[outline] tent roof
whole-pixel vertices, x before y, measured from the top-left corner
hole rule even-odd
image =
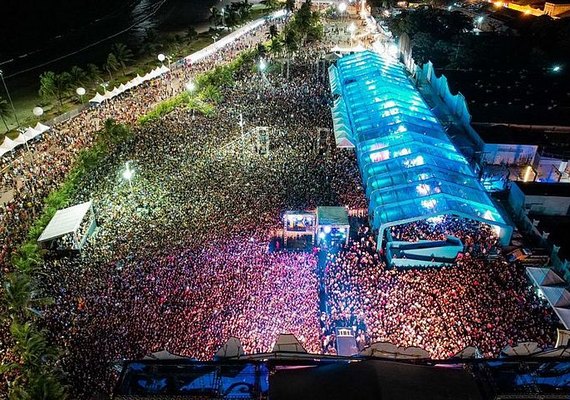
[[[157,352],[151,353],[151,354],[144,357],[143,359],[148,359],[165,360],[169,360],[186,359],[187,357],[180,356],[175,354],[173,354],[166,350],[162,350]]]
[[[317,208],[317,219],[319,225],[333,225],[344,226],[349,225],[348,212],[345,207],[335,206],[321,206]]]
[[[566,308],[558,307],[553,307],[555,312],[558,316],[566,329],[570,329],[570,309]]]
[[[526,268],[527,273],[533,281],[537,286],[549,286],[554,285],[565,284],[565,282],[562,278],[549,268],[531,267]]]
[[[346,135],[356,147],[356,155],[367,194],[373,228],[381,231],[390,226],[427,218],[435,215],[452,214],[487,223],[504,228],[504,235],[508,236],[512,229],[483,188],[467,160],[450,140],[444,128],[409,78],[402,64],[370,51],[364,51],[343,57],[329,68],[331,92],[339,97],[332,108],[333,118],[340,118],[335,123],[335,133],[341,128],[351,131]],[[367,185],[372,177],[374,185]]]
[[[289,352],[304,353],[308,353],[303,346],[296,337],[292,334],[279,334],[279,335],[275,344],[272,351],[275,352]]]
[[[424,349],[417,347],[407,347],[397,346],[389,342],[376,342],[362,350],[359,354],[363,356],[369,356],[383,358],[406,359],[429,359],[430,357],[429,353]]]
[[[68,208],[57,211],[38,239],[38,242],[50,241],[76,231],[79,227],[84,217],[92,205],[92,201],[88,201]]]
[[[537,342],[523,342],[518,344],[515,346],[506,346],[501,352],[506,356],[527,356],[539,353],[542,351]]]
[[[39,121],[33,129],[42,133],[52,128],[48,127],[50,126],[45,125],[40,122]]]
[[[241,342],[238,338],[234,337],[230,337],[226,343],[220,347],[220,349],[216,352],[215,357],[227,358],[238,357],[244,355],[245,353]]]
[[[570,292],[564,288],[560,287],[551,287],[541,286],[540,288],[546,298],[552,307],[570,307]]]

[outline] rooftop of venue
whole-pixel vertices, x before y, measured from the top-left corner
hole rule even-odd
[[[402,65],[393,60],[368,51],[343,57],[329,69],[332,90],[335,100],[332,112],[335,130],[342,129],[356,146],[358,161],[369,202],[373,228],[380,229],[379,246],[385,227],[444,214],[452,214],[499,226],[510,232],[510,228],[487,194],[483,190],[465,158],[458,152],[445,133],[444,129],[410,81]]]

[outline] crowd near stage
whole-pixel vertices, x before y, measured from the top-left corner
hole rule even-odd
[[[447,359],[472,346],[484,357],[499,357],[506,347],[530,341],[543,350],[554,346],[559,319],[530,284],[523,267],[502,257],[502,244],[509,241],[511,227],[476,181],[467,163],[446,138],[398,63],[363,52],[341,58],[327,73],[316,66],[335,44],[327,39],[307,44],[298,50],[284,75],[277,68],[262,79],[251,61],[239,69],[210,116],[181,107],[144,125],[136,125],[137,117],[150,111],[153,105],[171,96],[176,82],[186,82],[265,40],[268,27],[265,23],[203,58],[118,95],[58,126],[37,146],[34,164],[22,156],[4,179],[15,180],[15,170],[32,177],[4,217],[11,232],[0,232],[6,248],[26,232],[15,222],[31,220],[35,211],[17,206],[58,186],[79,150],[93,143],[95,130],[108,118],[134,125],[133,139],[117,147],[80,185],[71,202],[72,206],[91,201],[96,215],[97,232],[83,243],[79,257],[46,258],[39,289],[55,301],[42,312],[41,325],[54,343],[64,350],[59,363],[72,387],[73,398],[84,399],[111,392],[118,376],[114,363],[163,351],[205,362],[212,359],[231,337],[238,338],[244,355],[272,352],[281,334],[290,334],[307,354],[327,357],[393,346],[434,359]],[[315,146],[325,128],[332,144],[339,126],[343,125],[343,148]],[[229,375],[268,376],[255,365],[227,369]],[[368,79],[389,90],[359,97]],[[384,113],[386,125],[370,131],[368,116]],[[402,260],[421,260],[430,268],[398,268]],[[212,368],[212,378],[226,379],[224,369]],[[259,145],[259,126],[270,136]],[[130,174],[124,179],[125,162],[132,160]],[[268,65],[283,61],[268,55]],[[408,115],[412,106],[424,115]],[[69,232],[77,232],[78,216]],[[368,71],[353,72],[364,64]],[[273,240],[281,230],[279,246]],[[191,367],[181,373],[195,374]],[[368,216],[355,210],[370,210]],[[388,79],[398,82],[396,90]]]

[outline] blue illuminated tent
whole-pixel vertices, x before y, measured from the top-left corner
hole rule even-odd
[[[377,247],[381,247],[384,230],[388,227],[440,215],[450,214],[483,222],[499,228],[499,235],[503,244],[508,244],[513,229],[505,220],[479,182],[467,161],[451,142],[442,126],[414,86],[400,63],[372,52],[366,51],[343,57],[329,68],[330,87],[334,100],[332,112],[335,137],[344,137],[354,145],[368,201],[372,227],[379,230]]]

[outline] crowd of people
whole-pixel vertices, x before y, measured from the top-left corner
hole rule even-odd
[[[497,244],[497,237],[489,226],[473,221],[452,217],[443,217],[433,221],[420,221],[393,228],[391,234],[399,240],[439,240],[446,236],[456,236],[465,243],[465,251],[453,266],[437,268],[420,268],[401,270],[388,268],[376,250],[376,240],[366,226],[360,229],[358,237],[338,253],[328,255],[325,276],[329,315],[324,324],[326,351],[334,351],[334,328],[341,326],[353,327],[359,348],[375,342],[388,342],[405,347],[419,347],[428,351],[433,358],[449,358],[469,346],[477,347],[486,357],[497,357],[506,346],[525,341],[536,341],[543,347],[553,346],[557,318],[539,297],[525,275],[523,267],[506,262],[501,256],[489,258],[487,252]]]
[[[83,250],[81,258],[48,261],[46,271],[58,271],[44,282],[44,291],[56,300],[45,312],[45,326],[59,346],[68,350],[62,362],[82,396],[94,389],[108,393],[113,381],[109,362],[129,358],[139,358],[151,352],[166,349],[170,352],[208,360],[230,336],[238,337],[247,353],[271,351],[279,333],[293,333],[309,352],[320,352],[319,304],[317,258],[313,253],[268,252],[271,233],[280,227],[282,213],[288,209],[312,209],[321,204],[341,204],[360,209],[365,201],[353,155],[335,150],[330,138],[321,141],[317,128],[331,129],[329,97],[324,70],[314,68],[319,50],[308,48],[292,63],[289,80],[277,73],[264,79],[247,68],[240,72],[234,85],[223,90],[224,98],[210,117],[179,108],[160,120],[136,128],[133,141],[122,146],[82,184],[74,202],[93,200],[99,229]],[[269,153],[264,155],[256,151],[256,127],[268,127]],[[127,160],[133,172],[130,184],[121,177]],[[244,121],[243,135],[239,121]]]
[[[292,63],[289,78],[277,72],[261,74],[244,67],[231,86],[223,89],[223,98],[211,117],[179,108],[157,121],[135,128],[133,140],[119,147],[80,186],[72,204],[93,199],[98,228],[79,257],[46,260],[41,290],[55,301],[43,311],[42,326],[64,353],[60,360],[76,398],[86,398],[112,390],[115,360],[140,358],[157,350],[208,360],[231,335],[240,339],[246,353],[271,351],[279,333],[293,333],[309,352],[334,353],[334,326],[353,327],[360,347],[378,341],[425,348],[433,357],[446,357],[472,344],[493,356],[505,345],[527,338],[551,345],[555,318],[540,305],[519,268],[501,261],[489,261],[485,256],[495,245],[493,233],[480,224],[445,218],[436,225],[422,222],[399,227],[390,234],[405,241],[456,235],[467,245],[467,252],[454,268],[399,271],[385,267],[371,231],[364,226],[359,229],[358,237],[337,252],[330,252],[323,272],[316,253],[269,252],[271,236],[280,225],[284,210],[314,209],[317,205],[344,205],[356,210],[367,208],[354,153],[334,148],[326,70],[316,66],[329,44],[322,43],[301,48]],[[14,159],[1,184],[17,187],[14,199],[0,212],[3,271],[9,271],[8,257],[39,212],[39,201],[63,180],[79,150],[93,143],[95,132],[109,118],[131,124],[159,101],[182,89],[188,79],[265,38],[265,26],[199,64],[179,68],[164,77],[110,101],[58,126],[35,146],[33,153]],[[268,127],[269,154],[259,154],[255,127]],[[126,160],[134,173],[129,182],[122,178]],[[318,134],[320,127],[329,131],[327,138]],[[328,298],[323,307],[321,287]]]

